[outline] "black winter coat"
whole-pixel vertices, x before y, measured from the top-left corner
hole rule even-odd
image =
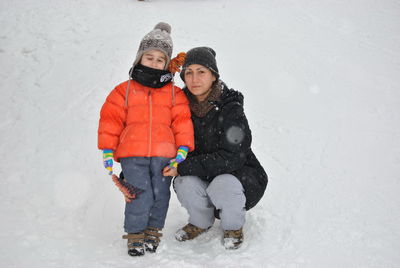
[[[239,92],[228,88],[222,83],[223,87],[219,101],[213,102],[214,107],[203,117],[199,117],[192,113],[192,120],[194,125],[195,141],[195,150],[188,154],[187,159],[178,165],[178,172],[181,176],[194,175],[199,177],[204,180],[211,182],[217,175],[224,174],[231,174],[238,178],[242,184],[245,192],[246,200],[246,210],[248,210],[256,205],[263,195],[268,182],[268,178],[266,173],[254,154],[251,149],[252,136],[243,108],[243,95]],[[187,88],[183,88],[184,92],[190,97],[190,93]]]

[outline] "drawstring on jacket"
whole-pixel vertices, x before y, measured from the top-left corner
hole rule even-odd
[[[175,84],[174,77],[173,75],[172,82],[172,106],[175,106]]]
[[[129,79],[126,91],[125,98],[125,107],[128,108],[128,99],[130,84],[132,79],[132,75],[134,64],[130,70],[129,75]],[[136,95],[135,89],[134,92]]]

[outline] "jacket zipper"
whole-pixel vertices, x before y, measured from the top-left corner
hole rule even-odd
[[[148,153],[148,157],[152,156],[151,155],[152,139],[152,91],[150,87],[149,89],[149,94],[148,92],[149,100],[149,142]]]

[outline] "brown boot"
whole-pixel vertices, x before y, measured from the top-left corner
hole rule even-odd
[[[153,227],[147,227],[147,228],[144,232],[145,236],[144,240],[145,244],[145,250],[153,253],[156,252],[158,246],[160,242],[160,237],[162,237],[161,229]]]
[[[243,241],[244,238],[242,228],[238,229],[240,230],[228,230],[224,231],[224,234],[223,243],[226,249],[238,249],[241,245]]]
[[[144,247],[144,233],[142,232],[138,233],[130,233],[126,235],[123,235],[122,239],[127,239],[128,254],[132,256],[141,256],[145,254]]]
[[[195,238],[201,234],[209,229],[211,227],[204,229],[203,229],[189,223],[182,228],[177,231],[175,235],[175,237],[178,241],[182,241],[191,240]]]

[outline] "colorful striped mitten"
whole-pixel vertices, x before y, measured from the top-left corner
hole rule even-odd
[[[182,162],[186,159],[188,152],[189,148],[186,146],[180,146],[177,151],[177,153],[176,158],[170,160],[169,165],[169,167],[173,168],[177,168],[178,164]]]
[[[109,175],[112,175],[113,171],[113,151],[109,149],[104,149],[103,152],[103,164],[105,168],[109,171]]]

